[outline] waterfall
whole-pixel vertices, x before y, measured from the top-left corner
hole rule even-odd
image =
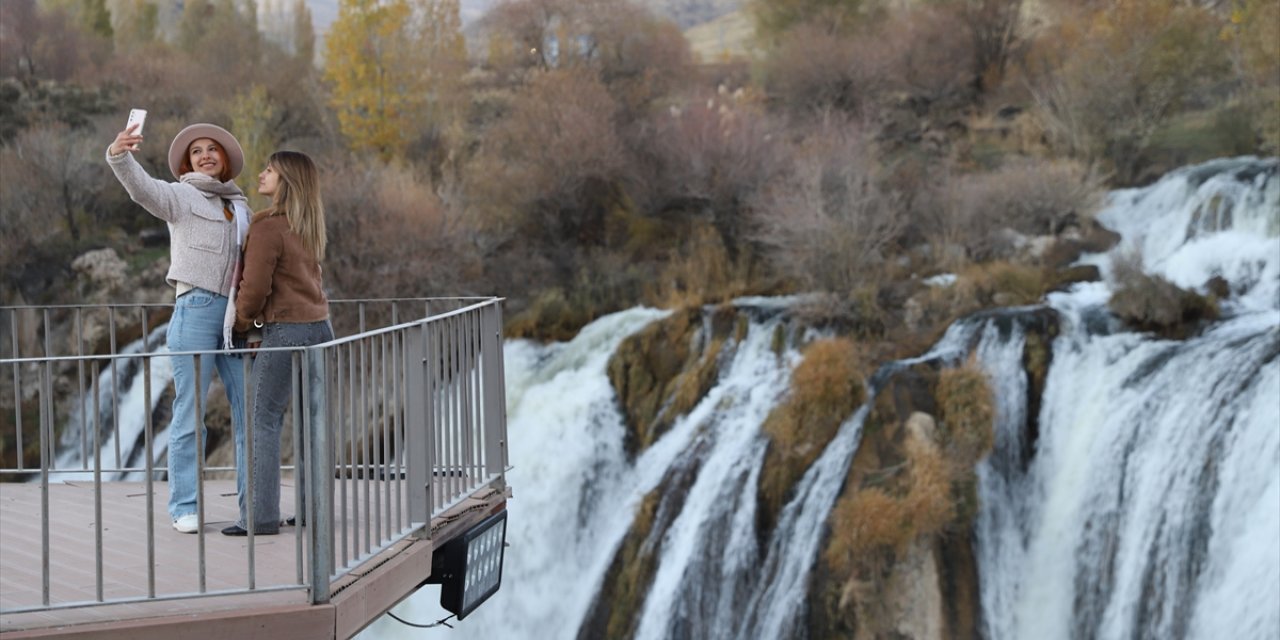
[[[476,638],[575,638],[617,549],[632,524],[640,501],[671,473],[693,474],[681,497],[678,514],[656,542],[661,561],[640,617],[638,637],[667,637],[673,624],[692,626],[700,637],[712,629],[732,631],[741,612],[740,597],[755,563],[754,503],[757,477],[765,443],[759,427],[781,397],[798,356],[794,350],[775,355],[772,343],[780,312],[792,304],[790,299],[743,299],[738,304],[755,312],[741,344],[726,344],[722,353],[729,354],[717,384],[688,414],[678,419],[668,432],[629,463],[622,448],[624,425],[605,369],[609,358],[624,339],[666,313],[644,309],[625,311],[593,322],[568,344],[544,346],[515,340],[505,348],[513,468],[508,477],[517,494],[509,503],[508,547],[501,591],[448,634]],[[397,610],[418,621],[446,617],[436,603],[438,589],[422,589]],[[364,635],[377,638],[410,637],[415,631],[384,619],[371,626]]]
[[[1029,467],[1020,458],[1025,389],[1016,358],[1004,350],[980,355],[1001,393],[996,451],[979,467],[981,508],[977,530],[985,636],[994,640],[1024,638],[1275,638],[1280,632],[1280,204],[1277,162],[1242,159],[1215,162],[1174,172],[1150,188],[1116,192],[1099,220],[1123,234],[1123,243],[1109,254],[1090,258],[1106,272],[1115,254],[1140,248],[1146,270],[1187,288],[1199,288],[1213,275],[1227,279],[1234,295],[1221,306],[1227,318],[1200,336],[1179,343],[1132,333],[1096,333],[1095,316],[1109,294],[1109,283],[1095,283],[1049,298],[1063,316],[1063,332],[1055,342],[1039,418],[1039,438]]]
[[[95,417],[93,389],[86,389],[82,404],[74,404],[59,443],[55,463],[56,469],[83,469],[78,473],[61,473],[56,476],[57,481],[93,480],[93,427],[96,423],[101,440],[101,462],[104,468],[120,468],[142,464],[145,448],[144,434],[146,417],[154,412],[161,396],[173,378],[170,358],[147,355],[150,361],[151,391],[150,406],[146,406],[145,389],[142,378],[144,357],[121,358],[114,360],[115,366],[105,365],[99,373],[97,394],[98,410]],[[164,341],[168,325],[160,325],[145,338],[134,341],[120,351],[120,355],[167,353]],[[167,445],[165,431],[154,435],[153,453],[157,461],[163,458]],[[135,480],[142,474],[127,472],[108,472],[102,475],[102,480]],[[119,461],[114,457],[118,445],[120,452]],[[113,387],[113,381],[118,376],[119,382]]]
[[[659,310],[633,309],[598,319],[569,343],[546,345],[514,340],[505,346],[512,469],[507,552],[501,591],[454,628],[423,631],[381,618],[361,635],[368,638],[577,638],[645,495],[661,487],[669,523],[643,542],[656,556],[655,573],[638,613],[634,637],[765,639],[803,636],[809,577],[824,541],[824,528],[860,442],[862,425],[877,389],[896,369],[932,359],[954,366],[973,352],[996,389],[995,450],[977,466],[980,505],[974,525],[981,602],[980,634],[994,640],[1033,638],[1274,638],[1280,635],[1280,178],[1280,161],[1242,158],[1177,170],[1150,188],[1115,191],[1099,219],[1124,239],[1111,253],[1083,257],[1108,279],[1051,295],[1046,306],[988,312],[957,322],[926,355],[882,366],[869,383],[868,404],[857,409],[799,481],[768,540],[757,539],[755,497],[767,441],[760,426],[781,400],[799,352],[774,350],[773,337],[792,299],[743,299],[735,302],[750,323],[740,343],[725,346],[719,378],[700,403],[632,461],[623,449],[625,429],[605,367],[624,339],[666,315]],[[1219,303],[1224,318],[1199,336],[1178,343],[1122,330],[1106,309],[1114,258],[1137,251],[1147,272],[1201,292],[1213,276],[1229,282],[1231,295]],[[1060,327],[1037,410],[1029,404],[1030,382],[1024,369],[1027,317],[1055,313]],[[433,586],[397,606],[396,615],[420,623],[446,618]]]

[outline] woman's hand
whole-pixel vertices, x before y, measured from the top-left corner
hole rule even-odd
[[[141,124],[135,123],[119,133],[107,151],[113,156],[122,154],[127,151],[134,151],[138,150],[140,142],[143,140],[143,136],[135,133]]]

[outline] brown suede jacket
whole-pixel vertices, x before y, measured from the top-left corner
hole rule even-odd
[[[255,214],[249,230],[244,257],[244,269],[236,300],[236,320],[234,328],[236,332],[246,332],[256,319],[266,323],[307,323],[328,319],[328,302],[323,290],[321,268],[298,235],[290,230],[287,217],[282,214],[272,215],[269,210]]]

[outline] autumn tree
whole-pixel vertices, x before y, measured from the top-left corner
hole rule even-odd
[[[49,228],[56,229],[77,242],[81,237],[82,228],[96,216],[97,191],[105,178],[106,168],[101,159],[101,146],[96,138],[62,124],[36,125],[21,132],[4,150],[6,172],[4,184],[5,197],[0,199],[6,220],[12,219],[20,228],[12,229],[15,233],[30,234],[36,242],[47,236]],[[61,224],[48,225],[50,217]]]
[[[796,25],[780,36],[761,66],[770,104],[796,115],[822,117],[832,111],[861,119],[877,119],[885,109],[894,107],[885,97],[904,94],[920,105],[943,107],[970,102],[974,78],[971,43],[963,29],[957,29],[955,14],[942,7],[920,6],[886,15],[873,29],[862,29],[847,35],[833,31],[829,25],[811,22]],[[895,118],[881,118],[891,126]]]
[[[465,65],[465,43],[461,35],[458,0],[343,0],[326,39],[326,63],[324,74],[332,89],[332,104],[337,112],[340,127],[352,149],[374,151],[385,158],[404,156],[407,147],[427,131],[446,127],[455,112]]]
[[[207,74],[207,80],[234,87],[246,82],[252,74],[258,70],[262,55],[262,40],[259,30],[255,0],[186,0],[178,27],[179,35],[175,46],[195,62],[207,69],[219,69],[219,74]],[[235,65],[228,64],[229,59],[235,61]]]
[[[315,32],[311,12],[304,0],[295,0],[292,12],[291,44],[295,56],[309,65],[315,65]]]
[[[29,85],[41,80],[67,81],[81,74],[89,74],[105,56],[105,49],[109,47],[109,41],[87,31],[78,23],[76,15],[58,7],[45,9],[35,0],[1,0],[0,5],[0,75],[16,77]]]
[[[676,228],[685,227],[690,220],[704,220],[711,223],[718,235],[718,240],[732,257],[738,256],[748,243],[750,227],[748,209],[760,191],[784,170],[787,161],[781,127],[744,93],[725,90],[712,95],[695,95],[679,106],[653,116],[628,143],[638,157],[631,163],[638,205],[650,216]]]
[[[477,157],[468,170],[467,191],[491,233],[500,233],[509,241],[516,239],[534,246],[556,265],[560,278],[572,278],[579,249],[604,244],[607,213],[616,202],[626,154],[612,122],[618,106],[596,77],[585,70],[570,69],[538,73],[512,104],[511,113],[488,132]]]
[[[757,34],[767,42],[773,42],[779,36],[797,25],[808,23],[826,25],[832,32],[848,35],[862,25],[884,16],[890,4],[889,0],[750,0],[748,7],[755,21]]]
[[[157,4],[149,0],[122,0],[116,4],[117,9],[112,16],[113,31],[115,36],[114,40],[117,50],[135,49],[151,44],[158,38],[159,17]]]
[[[69,16],[75,24],[87,33],[91,33],[107,41],[111,40],[113,36],[113,28],[111,22],[111,13],[108,8],[106,0],[43,0],[42,5],[45,10],[62,12]]]
[[[934,0],[934,2],[953,12],[963,25],[971,41],[973,60],[973,74],[980,90],[988,90],[998,84],[1003,77],[1010,58],[1022,38],[1019,31],[1024,0]]]
[[[276,106],[269,100],[266,88],[260,85],[236,95],[231,104],[231,130],[234,131],[244,153],[244,169],[236,181],[246,193],[253,193],[253,188],[257,183],[257,173],[265,167],[267,159],[276,148],[279,141],[275,134],[279,129],[277,121],[279,115]]]
[[[384,297],[438,295],[442,292],[461,294],[478,289],[473,284],[478,277],[481,256],[472,243],[472,231],[458,209],[447,202],[428,184],[418,179],[408,167],[387,165],[375,158],[347,158],[326,162],[322,181],[326,208],[344,214],[327,217],[329,240],[325,271],[326,284],[331,285],[338,297]]]
[[[1236,46],[1237,63],[1250,89],[1247,100],[1252,103],[1257,114],[1258,126],[1267,152],[1274,154],[1280,152],[1280,3],[1275,0],[1235,0],[1231,19],[1231,25],[1226,33]]]
[[[1054,32],[1041,38],[1028,61],[1033,95],[1048,119],[1051,132],[1068,151],[1102,161],[1114,170],[1121,185],[1137,179],[1143,153],[1158,130],[1195,101],[1228,72],[1226,51],[1219,40],[1219,23],[1212,13],[1176,0],[1131,0],[1064,19]]]
[[[885,188],[868,142],[856,126],[836,120],[822,123],[793,152],[793,169],[761,191],[761,198],[754,208],[758,241],[764,246],[778,272],[807,288],[847,295],[877,276],[906,222],[900,211],[899,196]]]
[[[489,65],[501,71],[530,69],[581,68],[593,72],[620,104],[623,120],[635,119],[655,101],[685,87],[693,74],[692,55],[687,41],[674,24],[656,17],[641,5],[625,0],[519,0],[498,6],[486,20],[491,27]]]

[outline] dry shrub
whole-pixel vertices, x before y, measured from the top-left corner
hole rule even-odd
[[[791,396],[787,403],[797,420],[796,429],[788,433],[784,430],[778,434],[780,444],[787,448],[828,442],[839,426],[861,402],[865,394],[860,371],[861,363],[855,344],[847,338],[817,340],[806,348],[804,359],[792,373]]]
[[[777,123],[765,115],[745,92],[729,92],[726,88],[721,94],[697,96],[663,114],[655,114],[649,123],[628,135],[628,146],[635,151],[629,181],[634,184],[638,209],[650,212],[670,227],[710,217],[727,251],[734,257],[742,249],[748,224],[744,205],[753,199],[758,191],[783,169],[785,161]]]
[[[849,574],[857,563],[864,562],[873,554],[882,551],[899,553],[918,538],[943,532],[955,515],[952,497],[952,478],[947,461],[933,444],[912,439],[907,441],[906,487],[897,489],[863,488],[839,500],[831,515],[832,538],[825,552],[826,559],[837,573]]]
[[[365,160],[323,169],[329,244],[325,267],[326,284],[337,298],[375,298],[480,294],[481,264],[476,247],[478,233],[469,226],[454,206],[442,200],[432,187],[406,168]]]
[[[1040,302],[1049,285],[1044,273],[1039,267],[1022,265],[1005,262],[995,262],[975,266],[965,272],[964,278],[976,294],[978,300],[985,306],[1016,306],[1034,304]]]
[[[771,101],[791,112],[800,113],[836,110],[854,114],[864,114],[877,96],[893,86],[893,54],[886,42],[870,36],[852,38],[835,33],[826,25],[808,23],[796,27],[782,37],[778,46],[764,63],[765,86]]]
[[[908,330],[926,335],[939,332],[956,319],[984,308],[1038,304],[1050,287],[1059,284],[1061,280],[1048,276],[1040,267],[1000,262],[968,265],[959,271],[956,281],[951,286],[932,286],[913,296],[904,306],[904,324]]]
[[[505,260],[490,266],[485,281],[493,283],[498,291],[516,290],[533,291],[540,289],[529,306],[522,308],[519,300],[511,305],[512,314],[507,326],[507,335],[547,340],[567,340],[573,337],[581,327],[603,315],[632,306],[643,297],[653,279],[650,264],[633,262],[625,254],[604,250],[584,250],[577,255],[578,271],[565,286],[546,286],[554,277],[546,273],[540,278],[527,272],[531,263],[518,259]],[[517,287],[504,280],[510,269],[523,270],[527,285]]]
[[[858,491],[851,499],[840,499],[831,515],[832,539],[826,551],[826,559],[838,573],[850,573],[854,563],[871,551],[884,547],[897,547],[909,534],[903,501],[879,489],[872,488]]]
[[[111,44],[109,40],[78,25],[76,16],[64,9],[34,0],[4,0],[0,5],[0,65],[0,77],[15,77],[29,83],[45,80],[67,81],[79,78],[92,79],[98,71],[100,62],[109,58]]]
[[[981,75],[982,88],[987,91],[998,85],[1003,78],[1008,62],[1017,52],[1021,43],[1020,25],[1024,0],[964,0],[958,4],[958,13],[968,30],[973,49],[974,70]]]
[[[731,258],[716,231],[704,225],[695,227],[683,250],[667,262],[657,282],[650,287],[646,296],[653,304],[667,308],[693,306],[724,301],[743,294],[747,291],[749,279],[749,260],[747,254],[740,254],[736,260]]]
[[[488,230],[505,237],[498,250],[519,240],[532,244],[535,251],[547,252],[558,270],[561,283],[567,285],[577,270],[576,249],[583,246],[597,246],[605,241],[608,212],[619,198],[616,187],[624,161],[623,148],[615,132],[613,118],[617,105],[597,79],[581,71],[540,71],[515,100],[506,118],[489,130],[474,161],[466,169],[465,184],[470,203]]]
[[[1219,40],[1219,21],[1208,9],[1178,0],[1131,0],[1121,3],[1101,3],[1067,9],[1059,22],[1040,36],[1028,57],[1027,75],[1038,106],[1046,116],[1057,143],[1068,150],[1109,164],[1119,184],[1130,184],[1140,174],[1142,152],[1150,145],[1153,135],[1174,116],[1202,101],[1205,93],[1229,73],[1227,50]]]
[[[1220,313],[1215,299],[1179,287],[1158,275],[1151,275],[1142,271],[1140,254],[1131,254],[1123,257],[1114,264],[1114,291],[1108,303],[1110,310],[1131,326],[1141,331],[1148,331],[1169,339],[1184,339],[1196,333],[1204,322],[1216,320]]]
[[[877,45],[889,50],[891,58],[889,73],[899,89],[931,103],[938,102],[959,106],[971,101],[978,71],[974,67],[973,41],[965,28],[956,26],[961,19],[954,10],[944,7],[917,6],[907,11],[898,13],[886,22],[877,35]]]
[[[109,179],[105,174],[109,171],[101,158],[102,149],[93,133],[55,124],[37,126],[23,131],[12,141],[0,149],[0,184],[4,188],[0,201],[0,267],[5,285],[24,291],[28,299],[34,299],[48,283],[45,276],[54,271],[65,272],[82,239],[103,237],[99,223],[105,215],[105,205],[118,194],[102,195],[99,190]]]
[[[802,361],[792,373],[789,397],[772,411],[761,428],[772,439],[762,470],[759,488],[762,505],[759,514],[762,531],[770,528],[786,494],[835,435],[843,422],[864,399],[865,393],[861,370],[863,363],[854,343],[846,338],[834,338],[816,341],[808,346]]]
[[[1024,235],[1047,235],[1060,233],[1068,226],[1084,224],[1091,219],[1099,204],[1103,190],[1101,177],[1075,161],[1024,159],[1012,162],[994,172],[951,176],[944,188],[950,197],[944,199],[945,206],[933,235],[938,243],[962,246],[971,260],[983,260],[1011,257],[1016,250],[1001,233],[1008,228]]]
[[[963,367],[941,371],[937,391],[942,437],[950,458],[962,469],[971,469],[974,464],[991,450],[994,442],[995,401],[987,376],[972,362]]]
[[[859,286],[847,295],[824,293],[807,296],[792,306],[792,315],[803,325],[833,329],[842,334],[849,334],[861,340],[875,339],[884,336],[891,321],[888,313],[881,304],[877,289],[873,286]]]
[[[689,44],[674,24],[657,18],[643,4],[624,0],[518,0],[498,4],[484,21],[494,33],[490,38],[488,64],[501,74],[517,76],[530,69],[577,69],[590,73],[606,86],[628,119],[639,116],[655,100],[677,91],[690,81],[694,70]],[[557,47],[546,46],[551,40],[561,44]]]
[[[561,288],[552,288],[540,291],[527,308],[513,315],[506,323],[504,335],[514,338],[530,338],[543,340],[566,341],[572,338],[582,326],[590,322],[592,318],[585,309],[572,303]]]
[[[972,42],[965,29],[955,27],[959,17],[952,9],[924,6],[890,14],[887,18],[847,31],[837,29],[828,21],[816,20],[797,25],[781,36],[776,47],[765,62],[766,87],[771,99],[785,109],[797,113],[823,113],[833,110],[860,116],[875,116],[886,95],[896,92],[915,98],[917,103],[925,105],[939,101],[951,104],[968,102],[975,78]]]
[[[804,24],[824,25],[834,33],[846,35],[869,26],[873,26],[883,19],[890,4],[885,0],[842,0],[835,2],[824,0],[750,0],[748,8],[755,22],[758,36],[767,40],[789,32]]]
[[[795,166],[792,172],[772,185],[753,209],[758,230],[756,237],[779,274],[812,289],[843,294],[868,281],[876,282],[881,267],[905,225],[898,196],[881,187],[869,147],[854,126],[841,122],[823,123],[795,152]]]
[[[942,532],[953,519],[955,514],[952,493],[954,473],[950,462],[933,443],[911,438],[905,443],[909,465],[911,488],[905,499],[906,513],[916,536],[929,535]]]

